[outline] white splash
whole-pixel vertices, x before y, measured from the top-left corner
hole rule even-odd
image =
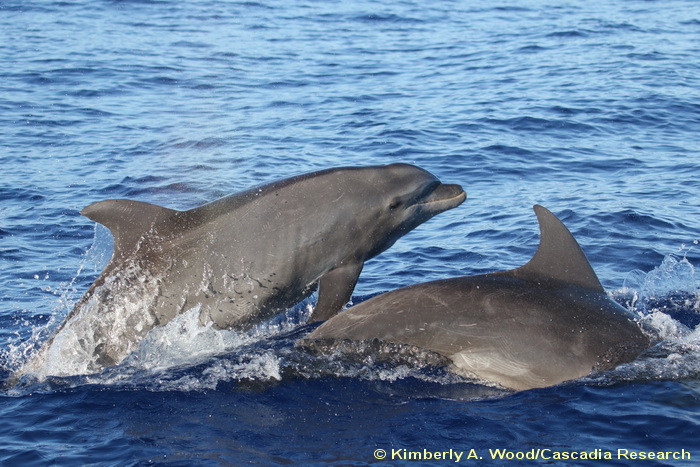
[[[215,329],[210,325],[202,326],[199,321],[200,307],[196,306],[164,325],[153,328],[135,345],[124,350],[130,356],[119,365],[85,378],[90,383],[145,386],[153,390],[174,390],[181,391],[215,389],[220,383],[241,381],[272,382],[282,380],[285,369],[309,378],[332,375],[379,381],[393,381],[410,378],[447,385],[465,381],[450,373],[422,368],[419,360],[398,361],[389,364],[373,361],[349,362],[343,358],[328,357],[320,359],[300,355],[293,338],[273,344],[278,336],[293,332],[311,315],[314,298],[310,298],[296,307],[248,331],[242,332]],[[660,343],[640,358],[602,375],[592,376],[589,381],[602,384],[618,381],[640,381],[676,379],[700,376],[700,326],[686,326],[668,313],[670,305],[688,313],[700,313],[700,275],[686,255],[667,255],[658,267],[648,272],[634,271],[627,276],[623,288],[613,294],[629,298],[630,309],[638,315],[641,322],[659,338]],[[145,297],[157,295],[153,280],[134,270],[127,279],[134,284],[133,293],[120,294],[119,313],[94,313],[100,299],[97,293],[90,303],[61,330],[50,347],[30,358],[24,370],[42,380],[49,376],[89,374],[94,366],[94,348],[101,340],[116,336],[126,328],[150,329],[149,313],[144,313]],[[22,359],[51,326],[43,325],[35,330],[32,339],[10,349],[17,359]],[[59,297],[60,312],[55,314],[57,321],[72,307],[73,280]],[[80,268],[94,261],[95,251],[104,249],[93,245]],[[98,252],[97,259],[104,262],[104,252]]]
[[[697,297],[700,292],[700,277],[696,272],[695,268],[687,258],[687,250],[681,258],[674,254],[665,256],[661,265],[648,272],[637,270],[630,272],[624,282],[622,292],[632,293],[632,307],[643,306],[651,300],[669,295],[674,293],[683,292],[695,295],[694,303],[689,302],[685,305],[691,306],[696,312],[700,312],[700,302]]]
[[[199,323],[200,305],[198,305],[178,316],[165,325],[153,328],[145,337],[138,348],[125,363],[153,370],[158,370],[186,365],[196,364],[209,357],[230,351],[245,344],[249,343],[253,340],[244,333],[232,331],[214,329],[210,323],[204,326]]]
[[[7,369],[20,375],[32,372],[38,379],[43,379],[53,372],[42,362],[47,353],[40,348],[46,340],[65,319],[83,292],[75,285],[79,278],[87,272],[96,275],[104,268],[110,259],[112,248],[112,237],[107,228],[96,224],[92,244],[84,253],[74,276],[69,282],[63,282],[57,287],[52,290],[49,286],[45,290],[50,292],[58,298],[51,310],[51,317],[45,324],[33,327],[29,337],[23,339],[18,336],[17,342],[11,342],[7,350],[2,353],[3,360]],[[25,318],[20,324],[26,327],[29,320]],[[78,354],[79,350],[74,352],[67,352]],[[34,279],[39,279],[37,274]],[[48,278],[48,273],[44,279]]]
[[[135,266],[125,270],[122,277],[113,276],[108,278],[103,286],[96,290],[95,294],[66,321],[49,343],[32,356],[24,367],[20,370],[20,374],[32,374],[41,381],[49,376],[69,376],[93,373],[103,366],[96,361],[96,349],[102,346],[110,349],[111,354],[124,357],[137,349],[140,339],[126,338],[127,335],[143,335],[154,325],[154,316],[146,311],[149,297],[155,297],[158,292],[157,282]],[[119,294],[110,294],[110,290],[120,290]]]
[[[689,323],[698,320],[696,315],[700,315],[700,276],[687,257],[688,250],[681,255],[667,255],[659,266],[648,272],[632,271],[625,280],[624,287],[619,293],[630,297],[630,309],[639,316],[640,323],[657,338],[658,343],[633,362],[622,365],[608,374],[614,380],[648,381],[653,380],[673,380],[687,378],[697,378],[700,374],[700,325],[686,325],[674,318],[674,313],[680,313],[687,318]]]

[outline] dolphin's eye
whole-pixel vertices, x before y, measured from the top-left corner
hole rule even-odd
[[[389,210],[393,211],[394,210],[401,206],[402,203],[400,199],[396,198],[391,202],[391,203],[389,206]]]

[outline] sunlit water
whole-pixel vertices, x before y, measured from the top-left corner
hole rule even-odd
[[[608,291],[661,339],[659,344],[631,363],[560,386],[514,394],[465,381],[443,370],[404,357],[388,361],[369,353],[362,359],[314,356],[294,344],[314,327],[305,324],[316,296],[249,332],[220,331],[197,325],[196,309],[153,331],[123,364],[88,376],[54,377],[63,362],[59,355],[44,361],[40,374],[0,393],[0,461],[9,465],[122,465],[359,464],[375,462],[374,450],[476,451],[490,464],[489,449],[689,451],[697,463],[700,422],[700,198],[700,54],[700,5],[693,1],[453,2],[375,2],[81,1],[3,1],[0,5],[0,162],[3,168],[0,189],[0,362],[4,380],[24,364],[67,315],[112,254],[109,232],[77,214],[89,202],[126,197],[184,210],[260,183],[326,167],[407,162],[424,167],[447,183],[460,183],[469,194],[466,203],[427,222],[366,265],[353,296],[353,302],[415,282],[514,268],[529,260],[539,240],[532,204],[539,203],[556,213],[576,236]],[[678,461],[647,460],[644,465],[679,465]],[[595,461],[569,461],[558,465],[589,465]],[[616,459],[606,465],[630,465]]]

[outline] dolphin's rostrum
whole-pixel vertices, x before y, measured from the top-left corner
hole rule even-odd
[[[633,360],[651,341],[632,319],[628,311],[609,298],[577,242],[564,225],[544,207],[535,206],[541,233],[540,245],[535,255],[526,265],[510,271],[440,280],[411,286],[382,294],[352,307],[327,321],[305,338],[302,344],[324,349],[323,342],[374,341],[411,346],[430,351],[448,359],[454,372],[516,390],[549,386],[584,376],[595,370],[603,370]]]
[[[142,202],[118,199],[93,203],[81,211],[83,215],[108,227],[115,238],[112,259],[59,329],[21,372],[31,372],[51,360],[61,369],[52,373],[60,375],[90,373],[120,362],[135,349],[150,329],[167,323],[183,312],[199,308],[199,323],[221,329],[246,329],[296,304],[319,287],[318,299],[311,320],[323,320],[337,313],[349,300],[365,261],[386,250],[400,237],[437,214],[460,205],[466,196],[460,185],[442,185],[437,178],[423,169],[407,164],[383,166],[336,168],[298,176],[251,189],[187,211],[177,211]]]

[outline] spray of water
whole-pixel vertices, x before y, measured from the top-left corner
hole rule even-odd
[[[199,306],[194,307],[163,326],[158,326],[145,333],[139,345],[127,350],[129,357],[118,366],[75,380],[75,384],[92,383],[144,387],[154,390],[195,390],[214,389],[222,383],[247,381],[272,382],[283,380],[288,373],[307,378],[348,377],[377,381],[394,381],[408,378],[441,385],[464,383],[464,379],[443,369],[428,356],[394,349],[377,349],[370,345],[346,353],[341,349],[320,355],[294,345],[308,329],[304,324],[312,310],[313,297],[271,320],[245,332],[219,330],[199,322]],[[620,381],[641,381],[691,378],[700,375],[700,277],[685,250],[678,254],[668,255],[659,266],[648,272],[634,271],[627,276],[623,288],[613,293],[614,298],[624,302],[647,330],[657,338],[658,344],[636,360],[604,374],[586,378],[590,384],[608,384]],[[148,314],[144,313],[143,297],[155,292],[147,289],[152,281],[133,270],[136,287],[119,298],[121,312],[111,317],[87,312],[63,333],[60,341],[42,355],[34,351],[28,363],[33,374],[40,380],[54,376],[90,373],[94,357],[88,350],[100,344],[91,340],[105,332],[127,326],[149,328]],[[25,361],[51,326],[47,324],[36,330],[31,338],[8,349],[14,361]],[[75,288],[73,280],[60,295],[58,301],[64,315],[74,300]],[[96,251],[94,246],[88,252],[79,272],[95,260]],[[104,261],[104,253],[97,255],[97,261]]]

